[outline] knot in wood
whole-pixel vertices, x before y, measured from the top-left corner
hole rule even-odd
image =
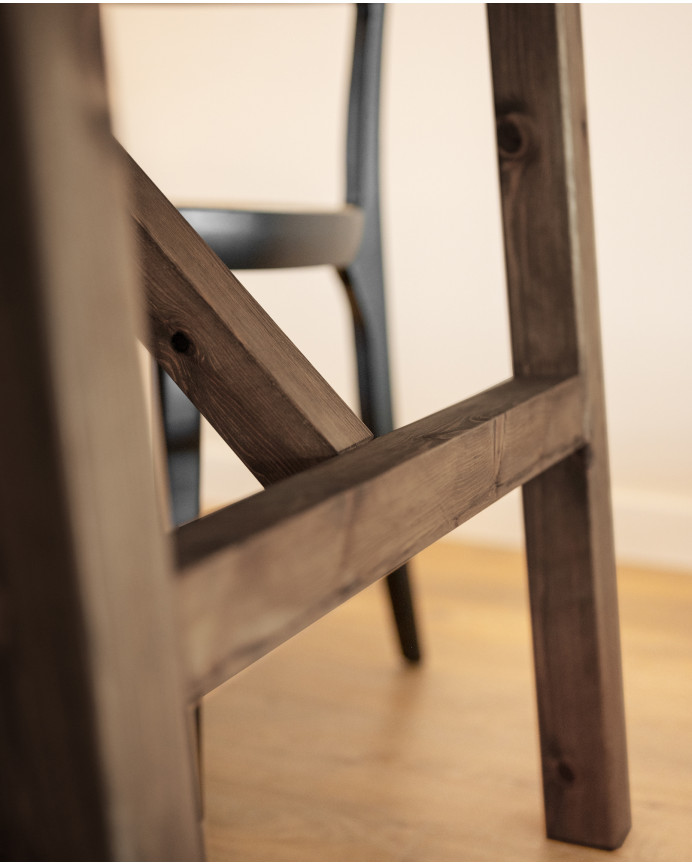
[[[559,776],[563,782],[569,785],[575,782],[576,777],[573,769],[566,761],[560,761],[557,767],[557,771]]]
[[[498,116],[496,125],[497,143],[499,156],[502,161],[515,161],[526,160],[536,150],[536,138],[531,120],[527,115],[517,112],[512,112]]]
[[[177,353],[185,354],[188,353],[192,345],[191,341],[187,335],[181,331],[176,331],[172,336],[170,341],[173,348]]]

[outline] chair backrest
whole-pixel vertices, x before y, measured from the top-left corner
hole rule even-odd
[[[347,201],[366,210],[377,210],[379,205],[379,146],[381,67],[383,32],[385,12],[385,4],[357,4],[357,13],[350,90],[347,136]]]

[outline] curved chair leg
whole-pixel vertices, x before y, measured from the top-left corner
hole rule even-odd
[[[352,312],[357,360],[361,416],[365,424],[378,436],[393,430],[392,408],[383,284],[379,251],[373,255],[359,256],[358,262],[339,273],[346,290]],[[387,577],[387,585],[400,644],[404,657],[413,663],[420,661],[421,653],[410,579],[407,565],[403,565]]]
[[[417,631],[411,584],[407,565],[403,565],[386,578],[389,594],[402,652],[405,658],[412,663],[418,663],[421,659],[420,645]]]
[[[387,434],[393,428],[386,324],[379,199],[379,119],[381,52],[385,10],[384,4],[361,4],[357,8],[347,134],[347,201],[362,208],[365,217],[361,244],[356,259],[338,272],[347,292],[353,315],[362,419],[375,435]],[[412,662],[418,662],[421,656],[407,566],[403,566],[386,578],[403,655]]]
[[[199,515],[200,505],[200,436],[201,422],[199,413],[195,407],[167,374],[159,368],[158,377],[165,437],[170,488],[172,521],[175,526],[193,519]]]

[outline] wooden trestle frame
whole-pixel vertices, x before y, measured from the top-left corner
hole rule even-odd
[[[199,859],[203,853],[186,706],[518,485],[523,487],[547,828],[549,837],[612,849],[623,842],[629,827],[629,800],[579,11],[574,5],[489,6],[489,18],[514,366],[512,380],[376,440],[331,389],[110,136],[96,8],[28,5],[0,9],[0,90],[3,116],[1,298],[4,346],[0,555],[2,848],[9,858]],[[280,484],[166,535],[157,511],[153,465],[133,334],[143,334],[157,359],[258,477]],[[148,327],[138,318],[137,285],[146,288]]]

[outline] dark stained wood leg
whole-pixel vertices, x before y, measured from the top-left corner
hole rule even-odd
[[[530,587],[547,831],[551,838],[613,850],[623,842],[631,826],[616,583],[610,495],[580,25],[578,7],[545,5],[493,5],[488,7],[515,376],[578,374],[583,384],[586,446],[524,486],[524,512]]]
[[[550,838],[612,849],[621,845],[630,829],[629,801],[615,574],[607,482],[595,451],[589,446],[524,486],[524,510],[525,520],[547,830]]]
[[[3,124],[0,182],[3,204],[0,231],[0,309],[6,353],[0,395],[8,420],[0,430],[3,481],[0,485],[0,775],[0,844],[4,858],[35,860],[198,860],[203,849],[194,806],[194,790],[171,602],[170,559],[157,511],[144,402],[134,337],[132,248],[128,240],[122,181],[109,127],[96,6],[10,6],[0,8],[0,114]]]

